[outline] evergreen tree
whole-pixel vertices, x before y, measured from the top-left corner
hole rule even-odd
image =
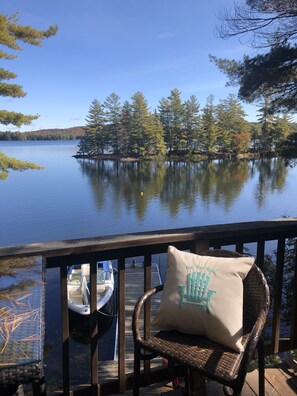
[[[164,131],[157,115],[152,113],[149,113],[145,120],[144,125],[144,131],[146,139],[145,140],[145,154],[150,156],[154,156],[163,157],[166,153],[166,145],[164,139]]]
[[[218,135],[218,129],[216,123],[216,119],[214,101],[214,96],[210,95],[207,99],[206,105],[202,110],[201,122],[200,139],[200,148],[202,152],[209,154],[213,154],[216,150],[216,146]]]
[[[105,111],[105,123],[108,128],[110,137],[110,145],[112,149],[114,154],[119,155],[123,148],[121,147],[123,143],[122,140],[120,127],[121,111],[120,97],[115,93],[111,93],[106,99],[103,104],[103,107]]]
[[[88,114],[86,118],[87,123],[86,126],[86,133],[84,137],[80,141],[78,154],[99,155],[104,154],[105,150],[109,147],[109,141],[106,127],[104,121],[104,112],[100,103],[97,99],[94,99],[90,106]]]
[[[120,129],[120,134],[119,132],[120,140],[119,145],[121,148],[120,153],[123,155],[129,155],[129,154],[132,150],[132,143],[130,137],[130,133],[132,125],[132,111],[131,104],[127,101],[125,101],[122,107],[121,114],[119,129]]]
[[[261,128],[259,124],[257,123],[258,124],[253,124],[251,127],[251,138],[252,148],[255,152],[260,151],[261,143]]]
[[[265,96],[264,100],[261,106],[258,111],[260,113],[258,117],[259,124],[261,125],[261,131],[260,142],[259,147],[262,152],[271,152],[274,147],[274,130],[275,116],[271,115],[270,108],[270,101],[268,96]]]
[[[158,115],[162,126],[164,131],[164,139],[167,146],[169,150],[169,153],[172,149],[172,142],[171,131],[172,133],[171,125],[172,121],[171,120],[172,116],[171,112],[170,105],[168,98],[163,98],[159,101],[158,110]]]
[[[250,102],[263,99],[269,91],[270,98],[269,109],[270,114],[278,112],[297,111],[297,81],[296,77],[297,69],[297,46],[296,42],[297,32],[297,0],[247,0],[239,5],[235,4],[233,13],[227,11],[221,18],[223,21],[219,33],[222,38],[229,38],[239,35],[250,36],[250,42],[254,48],[262,48],[261,53],[251,57],[245,55],[241,61],[221,59],[211,56],[211,60],[229,77],[229,84],[239,85],[239,98]]]
[[[293,132],[284,140],[283,140],[278,149],[282,156],[283,155],[286,159],[286,165],[292,166],[297,164],[297,132]]]
[[[291,117],[287,114],[285,114],[281,117],[279,116],[275,118],[274,131],[274,144],[276,149],[278,150],[284,140],[286,140],[290,134],[292,130],[292,121]]]
[[[176,88],[171,91],[168,97],[170,112],[170,141],[166,144],[168,144],[169,152],[173,151],[178,152],[180,148],[184,146],[186,142],[186,138],[183,133],[183,126],[184,108],[181,99],[181,92]]]
[[[19,45],[19,41],[28,44],[39,46],[41,45],[43,39],[48,38],[56,34],[57,30],[57,26],[51,26],[46,30],[38,30],[30,26],[26,26],[18,24],[18,13],[11,16],[6,16],[0,13],[0,30],[1,34],[0,41],[1,45],[10,49],[11,50],[20,50],[23,48]],[[14,79],[18,76],[9,70],[8,69],[0,68],[0,96],[18,98],[23,97],[26,95],[21,85],[5,82]],[[6,125],[11,124],[19,127],[24,124],[29,124],[39,116],[35,115],[25,115],[21,113],[3,110],[0,110],[0,124]],[[0,59],[9,60],[15,59],[18,56],[0,48]]]
[[[4,180],[8,177],[9,171],[9,169],[21,171],[23,170],[34,169],[42,169],[42,167],[38,165],[31,162],[24,161],[18,160],[14,158],[8,157],[2,152],[0,152],[0,180]]]
[[[218,141],[221,151],[232,154],[233,153],[245,152],[248,150],[250,143],[250,135],[248,125],[244,118],[245,113],[239,101],[231,93],[227,99],[220,101],[220,103],[217,107],[217,111]]]
[[[185,151],[189,153],[197,148],[198,142],[198,135],[200,118],[199,117],[199,104],[195,95],[191,95],[189,99],[184,103],[184,109],[183,126],[185,141]]]
[[[131,126],[129,138],[129,146],[132,154],[138,157],[157,156],[162,156],[165,152],[165,145],[163,135],[165,134],[157,116],[149,111],[146,99],[141,92],[136,92],[132,97],[131,107],[132,111]]]
[[[56,34],[57,30],[57,26],[51,26],[46,30],[38,30],[30,26],[26,26],[18,24],[18,13],[10,16],[0,14],[0,46],[0,59],[7,60],[13,60],[18,56],[12,52],[8,52],[2,48],[5,47],[10,50],[17,51],[22,49],[19,43],[20,42],[37,46],[41,45],[43,39],[48,38]],[[0,96],[16,98],[22,97],[26,95],[21,85],[6,82],[14,79],[18,76],[8,69],[0,68]],[[6,157],[4,153],[0,153],[0,178],[3,179],[7,178],[9,169],[19,170],[26,169],[41,169],[36,165],[28,162],[16,160],[15,159]],[[39,116],[35,115],[24,115],[23,113],[4,110],[5,109],[0,109],[0,124],[8,125],[11,124],[19,127],[24,124],[29,124]]]
[[[130,134],[129,145],[131,150],[131,154],[142,157],[145,153],[146,146],[145,143],[146,138],[145,129],[145,122],[149,112],[147,102],[142,92],[137,91],[131,98],[132,102],[131,104],[132,114]]]

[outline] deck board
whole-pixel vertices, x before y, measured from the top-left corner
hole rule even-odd
[[[279,367],[273,368],[269,368],[265,370],[265,395],[270,396],[289,396],[297,394],[296,381],[296,375],[292,372],[286,373],[288,369],[285,364],[281,364]],[[162,384],[151,386],[147,388],[141,388],[140,395],[153,396],[159,395],[174,396],[182,396],[183,394],[182,388],[180,389],[173,389],[171,383],[166,384]],[[242,392],[242,396],[258,396],[258,371],[254,370],[253,372],[248,373]],[[211,380],[207,385],[207,396],[224,396],[223,387]],[[129,396],[132,395],[132,390],[124,393]]]
[[[134,267],[130,265],[126,267],[126,284],[125,288],[126,296],[126,305],[125,303],[126,311],[125,325],[126,331],[126,361],[128,362],[133,360],[133,354],[134,346],[132,330],[132,316],[135,304],[144,292],[144,270],[143,265],[138,264]],[[152,263],[151,279],[151,283],[152,287],[159,285],[161,282],[159,272],[158,264]],[[152,317],[156,314],[157,308],[159,305],[160,299],[159,295],[156,299],[156,297],[152,298],[151,307]]]

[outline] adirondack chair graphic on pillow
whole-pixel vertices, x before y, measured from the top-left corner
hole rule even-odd
[[[216,291],[212,290],[208,290],[208,285],[210,280],[210,276],[204,273],[200,272],[192,272],[187,275],[187,284],[185,285],[179,286],[181,291],[181,295],[180,308],[182,308],[184,304],[189,304],[196,305],[202,307],[209,313],[209,305],[211,298]]]

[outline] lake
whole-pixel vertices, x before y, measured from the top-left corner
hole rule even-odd
[[[286,167],[281,159],[226,161],[203,161],[195,163],[171,162],[121,162],[74,159],[78,142],[68,141],[49,142],[0,142],[0,150],[10,156],[44,165],[44,169],[39,171],[11,172],[6,181],[0,181],[0,245],[4,246],[38,242],[43,242],[145,231],[214,224],[279,218],[283,216],[296,216],[297,177],[297,168]],[[60,379],[60,345],[58,337],[60,329],[58,272],[50,269],[47,273],[46,310],[46,353],[47,373],[59,383]],[[82,370],[88,347],[74,337],[70,348],[76,355],[75,363],[79,368],[75,373],[77,381],[85,380],[87,373]],[[109,331],[102,335],[100,342],[100,356],[104,359],[112,358],[114,350],[110,347],[114,338],[114,331]],[[115,319],[110,326],[114,329]]]
[[[121,163],[76,159],[71,156],[76,153],[78,141],[60,142],[0,142],[0,150],[11,156],[21,159],[35,162],[46,167],[40,171],[11,172],[8,180],[0,182],[0,245],[4,246],[34,242],[41,242],[143,231],[214,224],[279,218],[284,215],[296,216],[297,168],[287,168],[281,159],[238,161],[220,161],[192,163],[157,163],[153,162],[133,163]]]

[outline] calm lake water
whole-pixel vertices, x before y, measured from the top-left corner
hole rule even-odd
[[[35,162],[46,167],[40,171],[11,172],[8,180],[0,182],[0,246],[10,245],[117,234],[121,233],[203,225],[278,218],[284,215],[296,216],[297,168],[286,168],[281,159],[240,161],[220,161],[192,163],[119,163],[76,159],[71,156],[77,152],[77,142],[71,142],[0,142],[0,150],[13,157]]]
[[[97,161],[76,159],[72,157],[76,152],[78,142],[62,142],[0,142],[0,150],[10,156],[44,165],[44,169],[40,171],[11,172],[8,179],[0,182],[0,246],[90,237],[123,233],[246,221],[273,219],[285,216],[296,216],[297,168],[287,168],[281,159],[238,161],[219,161],[192,163],[166,163],[162,162],[120,163],[109,161]],[[59,287],[56,281],[58,277],[56,270],[51,270],[47,272],[46,319],[46,355],[47,371],[57,384],[60,380],[60,353],[58,335],[60,330],[59,313]],[[114,332],[108,332],[102,336],[100,343],[100,356],[109,360],[113,352],[109,345],[113,342]],[[88,348],[76,339],[72,341],[71,347],[75,354],[76,365],[85,361]],[[87,375],[80,364],[76,377],[77,381],[84,380]],[[114,320],[110,327],[115,327]]]

